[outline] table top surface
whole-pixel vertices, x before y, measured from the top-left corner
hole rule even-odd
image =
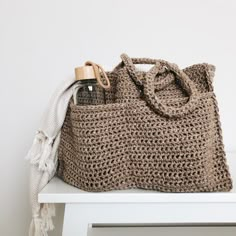
[[[90,192],[84,191],[67,184],[57,177],[54,177],[43,189],[38,196],[38,201],[42,203],[123,203],[144,203],[153,202],[158,203],[158,202],[162,203],[166,202],[167,203],[173,202],[174,203],[182,202],[182,203],[186,202],[197,203],[201,202],[236,203],[236,186],[229,192],[200,193],[166,193],[150,190],[138,189],[118,190],[103,192]],[[232,153],[227,153],[227,162],[228,162],[233,181],[233,184],[236,183],[236,153],[230,152]]]

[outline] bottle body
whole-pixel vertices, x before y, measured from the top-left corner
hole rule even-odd
[[[74,103],[77,105],[97,105],[104,104],[106,103],[105,90],[105,89],[100,86],[97,82],[97,79],[95,78],[92,78],[88,79],[82,79],[77,81],[77,86],[74,92]]]

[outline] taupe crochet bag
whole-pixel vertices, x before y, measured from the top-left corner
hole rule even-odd
[[[111,72],[107,72],[112,88],[106,92],[107,104],[101,105],[78,106],[70,103],[62,130],[58,154],[59,163],[57,173],[64,181],[81,189],[89,191],[103,191],[119,189],[137,188],[150,189],[168,192],[197,192],[228,191],[232,189],[232,184],[225,156],[217,104],[212,84],[215,68],[208,64],[197,64],[181,70],[175,65],[162,60],[139,58],[130,59],[127,55],[121,54],[122,62]],[[134,64],[153,64],[150,70],[146,72],[137,70]]]

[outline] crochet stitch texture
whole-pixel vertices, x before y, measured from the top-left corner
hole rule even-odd
[[[181,71],[176,65],[162,60],[157,60],[145,58],[136,58],[130,59],[127,55],[122,54],[122,62],[111,72],[107,72],[112,88],[106,92],[107,104],[82,106],[74,105],[71,100],[62,130],[60,143],[58,151],[58,163],[57,175],[66,182],[81,189],[88,191],[102,191],[135,188],[151,189],[166,192],[197,192],[230,191],[232,187],[232,182],[226,161],[217,103],[213,88],[212,82],[214,75],[215,67],[206,63],[193,65]],[[148,72],[137,70],[133,64],[154,64]]]

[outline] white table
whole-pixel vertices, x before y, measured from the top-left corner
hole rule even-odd
[[[214,223],[218,224],[227,223],[236,223],[236,187],[231,192],[223,193],[162,193],[154,191],[142,190],[124,190],[95,193],[87,192],[73,187],[65,183],[55,176],[50,182],[38,195],[38,199],[40,203],[65,203],[65,208],[63,230],[63,236],[87,236],[88,230],[93,224],[199,224]],[[227,153],[227,156],[234,182],[236,185],[236,153]]]

